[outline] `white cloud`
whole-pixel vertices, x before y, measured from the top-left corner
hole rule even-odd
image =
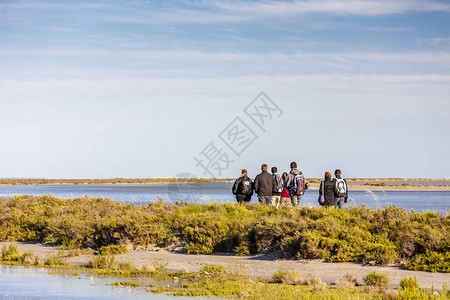
[[[295,1],[232,1],[228,2],[218,1],[203,1],[196,7],[184,9],[175,8],[155,13],[152,9],[140,9],[130,16],[130,14],[124,15],[110,15],[103,17],[107,20],[115,22],[147,24],[166,23],[174,24],[181,23],[195,23],[199,24],[222,23],[231,23],[252,21],[266,19],[277,19],[294,16],[317,13],[350,16],[376,16],[411,13],[414,12],[450,12],[450,5],[448,4],[435,1],[413,0],[299,0]]]

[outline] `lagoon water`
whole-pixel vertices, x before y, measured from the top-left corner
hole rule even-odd
[[[0,198],[19,194],[42,195],[49,194],[64,198],[71,198],[84,196],[95,197],[103,197],[130,203],[145,204],[161,200],[167,203],[175,203],[179,201],[190,203],[224,203],[229,202],[234,203],[235,199],[231,192],[232,182],[216,182],[214,183],[179,184],[143,184],[111,185],[36,185],[14,186],[0,186]],[[395,205],[409,210],[413,209],[418,212],[429,211],[445,212],[450,206],[450,191],[364,191],[350,191],[351,200],[346,206],[358,206],[363,204],[371,208],[380,208],[390,205]],[[301,205],[317,206],[318,189],[309,189],[302,198]],[[257,202],[257,196],[253,195],[252,202]]]
[[[106,299],[110,300],[121,299],[159,299],[163,300],[172,299],[192,299],[185,297],[173,297],[162,294],[155,294],[146,291],[144,286],[150,283],[151,279],[143,279],[103,277],[98,276],[92,277],[82,274],[77,276],[67,275],[62,271],[57,271],[44,268],[16,266],[8,266],[0,265],[0,299],[28,299],[32,300],[81,299]],[[134,288],[126,288],[111,286],[107,285],[119,281],[134,281],[140,283],[142,287]]]

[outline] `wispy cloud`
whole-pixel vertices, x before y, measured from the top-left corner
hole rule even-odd
[[[199,24],[218,23],[231,23],[253,21],[264,19],[274,19],[279,20],[284,17],[294,17],[299,15],[312,14],[326,14],[346,16],[377,16],[412,13],[413,12],[450,12],[450,4],[443,3],[435,1],[412,0],[302,0],[295,1],[232,1],[228,2],[216,1],[202,1],[196,6],[181,9],[179,8],[166,9],[162,11],[155,12],[155,10],[139,10],[133,15],[128,14],[124,15],[119,14],[104,16],[106,20],[116,22],[145,24],[168,23],[174,24],[181,23],[195,23]]]

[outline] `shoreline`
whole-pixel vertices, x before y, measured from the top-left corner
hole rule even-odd
[[[347,273],[354,275],[359,283],[362,283],[362,277],[373,271],[387,274],[391,280],[390,287],[397,287],[401,279],[409,276],[416,277],[421,287],[429,289],[433,287],[439,289],[445,284],[450,285],[450,277],[448,273],[444,273],[404,270],[397,266],[365,266],[361,263],[352,263],[346,262],[332,263],[321,260],[283,260],[270,256],[259,255],[253,256],[239,256],[223,254],[205,255],[196,255],[184,254],[168,251],[164,248],[155,247],[144,250],[130,250],[126,253],[115,256],[118,262],[129,262],[135,267],[154,262],[166,264],[169,273],[186,272],[199,272],[203,266],[214,264],[223,266],[229,270],[241,270],[249,277],[269,279],[278,270],[298,271],[305,277],[311,274],[320,278],[324,282],[328,284],[335,282]],[[45,259],[64,249],[60,247],[44,245],[39,243],[13,242],[0,242],[0,247],[11,244],[17,246],[20,252],[32,252],[41,259]],[[81,255],[68,258],[69,266],[81,267],[87,264],[93,255]]]

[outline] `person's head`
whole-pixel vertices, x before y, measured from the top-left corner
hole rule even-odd
[[[282,177],[283,180],[286,180],[288,174],[286,173],[288,172],[283,172]]]
[[[241,172],[241,177],[248,175],[247,174],[247,170],[246,169],[242,169]]]
[[[295,162],[291,162],[290,167],[292,169],[297,168],[297,163]]]
[[[263,171],[267,171],[268,168],[267,164],[262,164],[261,169]]]
[[[271,170],[272,174],[278,173],[277,172],[277,168],[276,167],[272,167]]]
[[[327,179],[331,179],[332,176],[330,172],[325,172],[324,178]]]
[[[336,177],[337,176],[341,176],[341,170],[340,169],[336,169],[334,173]]]

